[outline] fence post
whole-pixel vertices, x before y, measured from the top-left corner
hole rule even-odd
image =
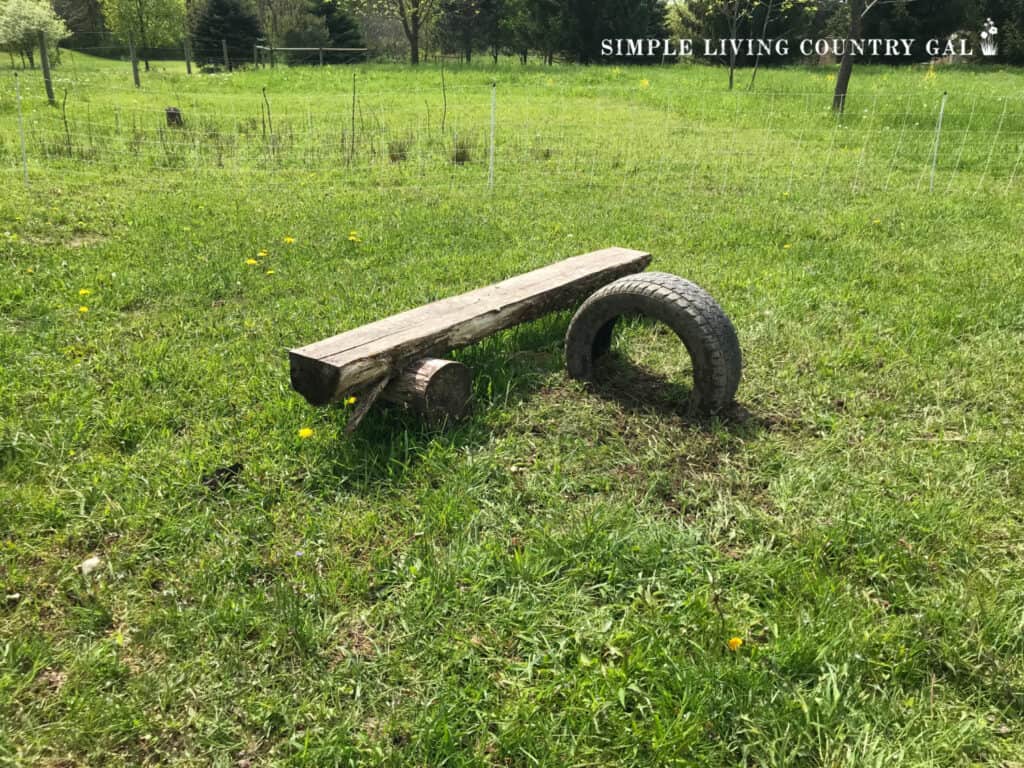
[[[20,83],[20,79],[17,73],[14,74],[15,79],[17,108],[18,114],[18,123],[20,138],[21,153],[24,177],[24,181],[27,186],[29,182],[24,127],[22,109],[22,105]]]
[[[322,46],[319,50],[319,65],[321,68],[324,64],[324,52]]]
[[[222,45],[222,49],[224,65],[226,69],[230,70],[230,62],[227,44],[226,39],[221,40]]]
[[[254,68],[259,68],[259,53],[258,44],[254,42],[253,53],[253,58]]]
[[[40,57],[45,87],[49,104],[52,106],[56,105],[52,82],[48,51],[47,39],[44,31],[39,31],[38,36],[38,40],[40,48]]]
[[[945,91],[943,94],[938,117],[934,141],[931,167],[930,188],[930,192],[934,190],[935,175],[941,135],[943,116],[948,95]]]
[[[138,89],[140,86],[140,82],[137,56],[133,41],[129,39],[129,50],[134,86]]]
[[[191,42],[189,37],[187,34],[184,39],[184,51],[187,74],[192,75],[191,54]]]
[[[489,156],[488,183],[488,188],[493,190],[494,182],[495,146],[496,112],[496,81],[492,81],[491,94],[490,133]]]

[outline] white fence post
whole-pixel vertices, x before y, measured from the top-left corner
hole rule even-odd
[[[496,110],[496,81],[492,81],[491,96],[490,129],[489,161],[488,176],[488,188],[493,190],[494,182],[495,144]]]
[[[938,117],[933,147],[930,182],[930,192],[934,191],[934,187],[938,152],[939,150],[943,117],[948,94],[945,91],[943,94]]]
[[[22,104],[20,84],[20,79],[17,73],[15,73],[16,96],[18,116],[18,123],[20,138],[20,144],[24,178],[25,185],[28,185],[29,181],[27,163],[25,136],[22,109]]]

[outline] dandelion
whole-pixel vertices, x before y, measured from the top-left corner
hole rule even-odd
[[[641,79],[640,84],[641,89],[646,89],[650,87],[650,82],[649,80],[645,78],[646,79]]]
[[[873,222],[873,224],[877,225],[881,223],[881,220],[879,219],[874,219]]]
[[[83,288],[78,291],[79,296],[86,297],[92,294],[91,290],[87,288]]]
[[[301,439],[307,439],[312,437],[314,433],[313,429],[309,427],[303,427],[298,430],[298,434]]]
[[[784,250],[785,249],[789,249],[791,248],[791,244],[790,243],[786,243],[782,246]]]
[[[26,269],[26,273],[28,274],[32,274],[34,273],[34,269],[30,267]]]
[[[788,197],[790,196],[790,192],[788,191],[784,191],[783,193],[783,197]]]
[[[348,239],[350,242],[357,243],[361,242],[361,238],[358,235],[357,231],[353,230],[348,233]]]
[[[248,265],[253,266],[258,264],[259,263],[256,259],[250,258],[249,258],[244,262]]]
[[[354,404],[356,402],[357,398],[355,396],[351,396],[347,398],[345,398],[343,402],[345,406],[349,406]]]
[[[727,644],[730,651],[735,652],[741,648],[743,644],[743,639],[737,636],[734,636],[729,639]]]
[[[268,269],[265,274],[269,276],[275,274],[275,270],[271,269]]]
[[[282,239],[284,243],[289,245],[295,243],[295,238],[290,236],[286,236]]]
[[[263,258],[267,257],[269,252],[265,249],[261,249],[258,253],[258,257]]]
[[[85,314],[84,313],[89,313],[89,309],[87,306],[83,305],[78,308],[79,313]]]

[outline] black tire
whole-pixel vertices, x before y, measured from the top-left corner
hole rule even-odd
[[[673,330],[684,344],[692,361],[694,382],[689,408],[702,412],[713,413],[727,406],[733,399],[741,377],[742,357],[736,332],[727,315],[711,296],[696,284],[669,273],[651,272],[625,276],[599,289],[582,304],[571,321],[565,339],[567,371],[572,378],[588,380],[593,378],[594,360],[609,351],[615,323],[619,317],[640,314],[663,322]]]

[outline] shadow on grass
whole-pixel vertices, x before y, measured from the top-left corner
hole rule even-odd
[[[616,402],[626,413],[656,413],[666,421],[707,430],[722,429],[743,437],[750,437],[771,427],[770,421],[758,417],[741,404],[735,401],[726,408],[712,415],[701,413],[692,407],[691,397],[692,389],[688,382],[672,380],[633,361],[618,351],[611,351],[595,361],[594,379],[586,384],[587,390],[595,395]]]
[[[396,483],[429,454],[480,446],[490,441],[499,427],[490,416],[498,409],[518,407],[542,391],[544,383],[554,375],[564,375],[563,338],[570,314],[558,313],[498,334],[447,356],[461,361],[473,370],[473,402],[469,415],[458,423],[428,426],[417,414],[390,404],[373,407],[356,431],[330,448],[328,455],[335,480],[342,478],[359,488],[376,488]],[[587,383],[588,393],[617,402],[625,414],[657,413],[664,421],[708,431],[724,430],[741,437],[751,437],[771,426],[737,403],[713,417],[696,413],[689,407],[691,386],[670,380],[633,362],[619,353],[613,351],[600,360],[595,380]],[[344,423],[349,413],[339,409],[337,419]]]

